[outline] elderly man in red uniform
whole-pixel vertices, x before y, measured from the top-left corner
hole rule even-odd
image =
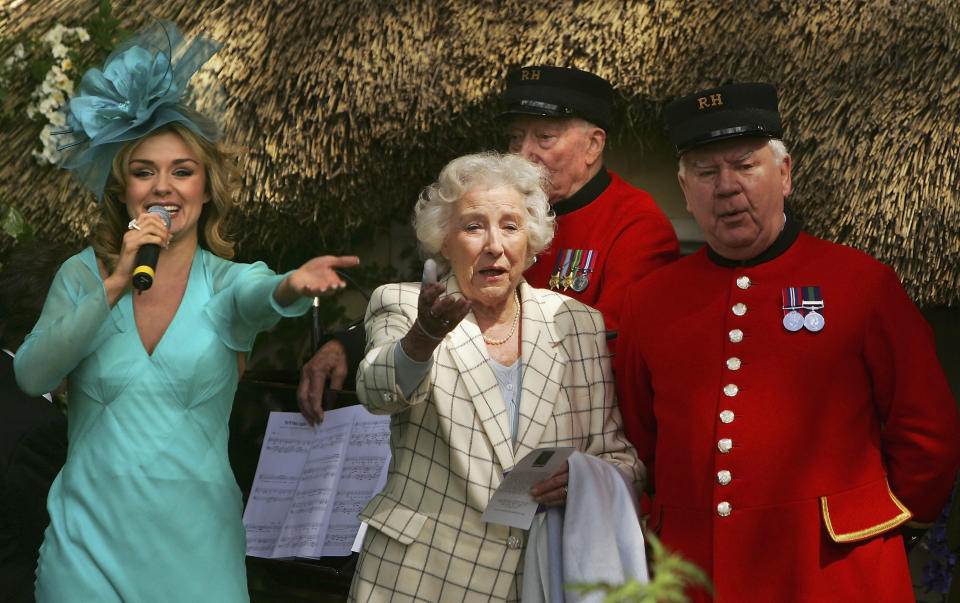
[[[612,113],[612,87],[608,81],[594,74],[572,68],[549,66],[527,66],[508,74],[502,105],[502,116],[508,120],[509,150],[545,167],[549,179],[547,190],[552,209],[557,217],[557,233],[550,246],[523,275],[532,286],[555,289],[601,311],[608,331],[618,330],[623,297],[628,287],[653,270],[678,258],[678,241],[671,224],[649,194],[632,186],[603,166],[603,153]]]
[[[665,113],[671,140],[679,157],[679,181],[690,211],[706,235],[707,247],[645,278],[627,294],[621,318],[616,376],[627,433],[646,462],[655,493],[649,527],[660,532],[663,542],[698,564],[711,575],[719,601],[914,601],[902,537],[934,519],[947,499],[960,462],[960,426],[957,409],[937,360],[931,330],[905,292],[893,270],[861,252],[812,237],[784,214],[784,200],[791,191],[791,158],[780,139],[782,131],[775,90],[767,84],[736,84],[696,93],[667,105]]]
[[[649,194],[634,187],[603,166],[603,152],[612,113],[612,87],[606,79],[578,69],[552,66],[529,66],[508,73],[500,114],[507,122],[509,149],[544,167],[548,173],[547,193],[556,218],[557,230],[551,245],[523,275],[532,286],[557,290],[601,311],[608,331],[617,331],[623,296],[628,286],[653,270],[678,258],[678,241],[671,224]],[[351,370],[359,364],[365,343],[362,327],[336,335],[303,368],[297,395],[303,416],[312,421],[322,417],[322,393],[328,379],[332,389],[340,389]],[[609,341],[610,349],[614,350],[615,340]]]

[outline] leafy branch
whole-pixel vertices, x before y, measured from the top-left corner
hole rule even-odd
[[[683,602],[688,601],[686,589],[699,586],[713,594],[712,582],[697,565],[670,551],[651,533],[646,533],[645,537],[651,553],[651,580],[646,584],[632,578],[621,585],[612,585],[605,583],[581,583],[566,585],[567,589],[585,594],[596,591],[605,592],[604,603],[644,603]]]

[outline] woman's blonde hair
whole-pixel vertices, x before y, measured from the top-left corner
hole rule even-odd
[[[130,218],[127,214],[125,203],[120,199],[127,185],[129,160],[134,150],[145,140],[158,134],[171,133],[177,134],[200,160],[206,172],[206,191],[210,196],[211,201],[204,204],[198,224],[199,244],[218,256],[229,259],[234,256],[234,243],[227,239],[225,219],[235,204],[235,198],[241,186],[241,172],[238,162],[238,151],[220,142],[211,142],[196,133],[188,126],[179,122],[171,122],[154,130],[144,137],[128,142],[115,155],[103,198],[99,204],[100,214],[92,234],[92,247],[110,270],[114,268],[118,259],[123,236]]]

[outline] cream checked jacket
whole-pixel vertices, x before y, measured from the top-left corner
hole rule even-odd
[[[526,531],[484,522],[479,518],[506,471],[531,450],[544,446],[569,446],[612,462],[641,488],[646,471],[623,434],[601,313],[553,291],[532,288],[524,282],[520,286],[522,310],[521,337],[522,384],[516,450],[512,445],[505,404],[474,316],[471,312],[436,348],[432,370],[408,400],[395,384],[394,348],[415,322],[420,283],[389,284],[375,290],[365,318],[368,348],[358,373],[357,388],[360,401],[374,414],[391,414],[391,462],[386,486],[359,515],[370,525],[351,590],[352,601],[497,601],[518,600]],[[449,294],[461,292],[455,276],[444,280]]]

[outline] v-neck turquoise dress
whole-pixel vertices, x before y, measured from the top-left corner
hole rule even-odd
[[[282,278],[261,263],[239,265],[198,248],[181,305],[152,355],[145,351],[135,324],[131,292],[126,294],[110,309],[92,247],[65,261],[52,286],[40,319],[15,357],[18,384],[27,392],[51,392],[65,376],[69,376],[69,445],[67,461],[49,492],[48,507],[51,520],[41,549],[37,578],[36,601],[229,602],[248,601],[241,496],[227,459],[228,421],[238,380],[237,352],[250,350],[257,333],[274,325],[281,316],[302,315],[309,307],[309,298],[283,309],[274,302],[272,293]]]

